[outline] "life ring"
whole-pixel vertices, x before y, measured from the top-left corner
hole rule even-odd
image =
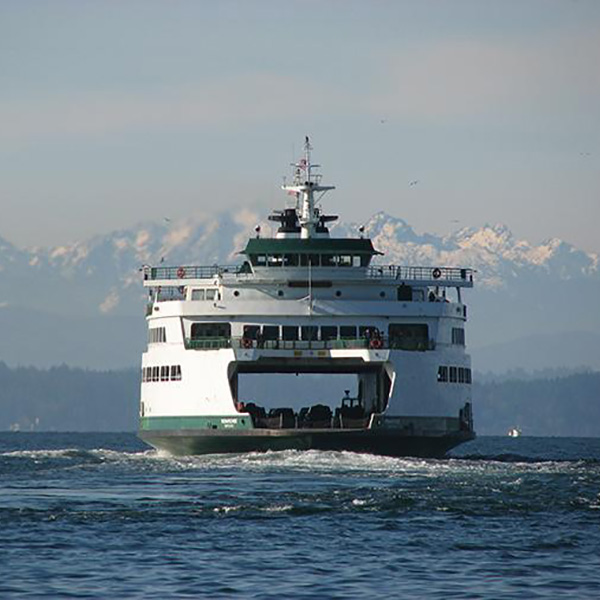
[[[434,268],[432,272],[433,278],[435,279],[439,279],[441,276],[441,270],[438,268]]]
[[[253,347],[253,343],[251,339],[247,338],[243,338],[242,341],[242,345],[243,347],[248,349]]]
[[[383,345],[381,339],[376,338],[371,340],[369,345],[371,349],[381,349]]]
[[[180,279],[184,278],[186,273],[184,268],[183,267],[179,267],[177,270],[177,277]]]

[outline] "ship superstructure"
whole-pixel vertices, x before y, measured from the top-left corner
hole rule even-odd
[[[338,217],[324,214],[320,206],[321,196],[335,187],[323,185],[311,158],[311,146],[307,137],[302,158],[294,164],[292,182],[284,182],[283,189],[295,199],[295,205],[272,214],[269,219],[279,224],[275,237],[262,237],[259,228],[242,251],[240,264],[232,266],[160,266],[143,268],[144,284],[149,290],[147,351],[143,353],[140,413],[140,437],[152,445],[179,454],[297,448],[340,449],[395,455],[442,456],[451,447],[474,437],[471,407],[471,364],[464,344],[467,308],[462,299],[462,289],[473,287],[472,269],[438,266],[407,266],[371,264],[379,253],[368,238],[332,238],[327,225]],[[306,373],[354,374],[357,379],[357,393],[330,404],[305,405],[297,411],[283,404],[266,408],[260,398],[245,404],[240,401],[238,381],[241,374]]]

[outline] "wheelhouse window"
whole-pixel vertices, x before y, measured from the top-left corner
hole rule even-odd
[[[268,258],[267,266],[272,267],[281,267],[283,264],[283,258],[281,254],[277,254],[275,255],[269,255]]]
[[[320,266],[320,255],[316,254],[300,254],[300,266],[308,266],[310,262],[311,267],[316,267]]]
[[[204,301],[205,299],[205,290],[203,289],[194,289],[192,290],[191,299],[193,300],[200,301]]]
[[[253,266],[265,267],[267,264],[267,256],[262,254],[261,255],[251,254],[249,257],[250,261]]]
[[[181,366],[179,365],[172,365],[170,368],[170,377],[171,381],[179,381],[182,379],[182,375]]]
[[[298,266],[299,262],[299,256],[296,254],[286,254],[284,255],[283,256],[283,263],[285,267],[294,267]]]

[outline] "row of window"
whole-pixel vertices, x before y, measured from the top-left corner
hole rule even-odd
[[[471,368],[451,366],[440,366],[438,369],[438,374],[437,378],[438,382],[463,383],[468,384],[472,384],[472,375]]]
[[[313,267],[365,267],[369,264],[371,257],[367,255],[351,255],[311,254],[277,254],[273,255],[250,255],[251,265],[262,267],[266,266],[271,267],[287,267],[308,266],[309,264]]]
[[[311,325],[302,326],[294,325],[245,325],[243,329],[243,338],[250,340],[275,341],[279,340],[290,341],[328,341],[340,339],[380,338],[384,334],[377,327],[364,325],[360,326],[350,325],[337,326],[333,325],[325,325],[321,326]],[[428,342],[429,338],[428,324],[390,324],[388,330],[389,340],[423,342]],[[191,339],[220,338],[231,338],[231,323],[218,322],[210,323],[193,323],[191,327]]]
[[[191,295],[191,300],[200,301],[215,301],[220,299],[219,291],[215,288],[209,288],[207,289],[193,289]]]
[[[165,365],[161,366],[142,367],[142,382],[153,382],[180,381],[182,378],[182,371],[180,365]]]
[[[166,327],[158,327],[156,328],[150,328],[148,331],[148,343],[152,344],[153,343],[166,343]]]

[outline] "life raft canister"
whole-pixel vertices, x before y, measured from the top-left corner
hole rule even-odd
[[[381,349],[383,344],[382,343],[381,339],[376,338],[371,340],[369,346],[373,349]]]
[[[252,340],[248,338],[243,338],[242,341],[242,346],[247,349],[252,348],[253,344]]]
[[[432,272],[433,278],[435,279],[439,279],[441,276],[441,270],[438,268],[434,268]]]
[[[178,278],[181,279],[185,277],[185,270],[183,267],[179,267],[177,270],[177,274],[176,272]]]

